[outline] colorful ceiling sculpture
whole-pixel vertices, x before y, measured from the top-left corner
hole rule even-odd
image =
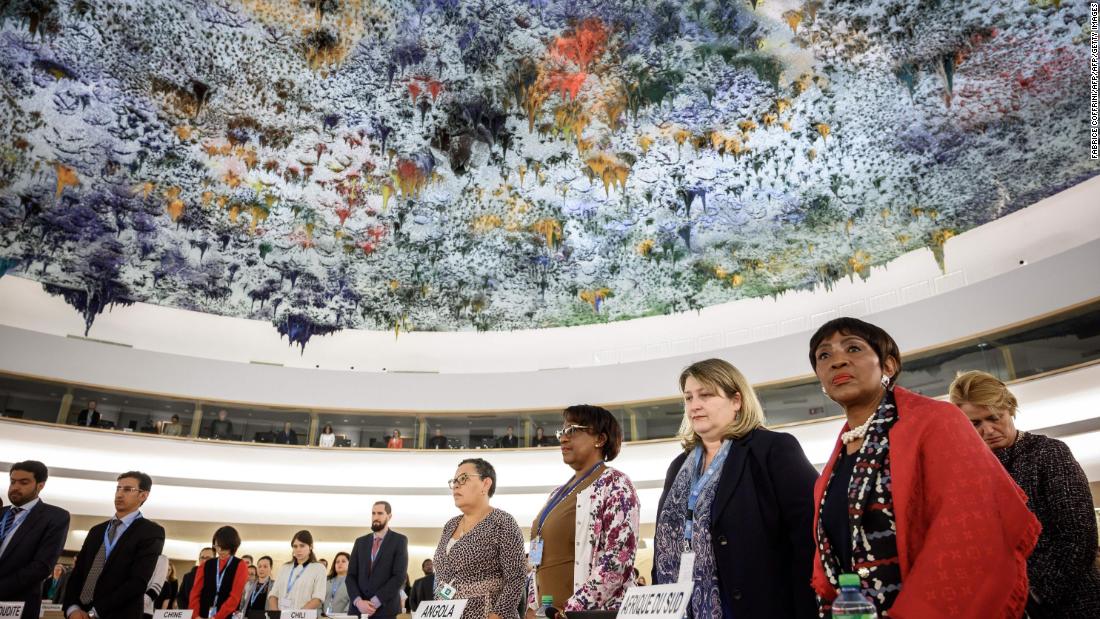
[[[0,270],[34,279],[84,313],[87,326],[110,304],[141,302],[270,321],[294,344],[344,328],[405,330],[512,329],[576,325],[682,311],[860,276],[907,251],[928,246],[942,259],[942,244],[951,236],[1011,212],[1100,172],[1087,155],[1087,12],[1055,0],[888,0],[820,1],[380,0],[11,0],[0,13]]]

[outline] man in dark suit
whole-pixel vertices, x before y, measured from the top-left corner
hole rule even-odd
[[[78,418],[78,425],[86,427],[98,427],[101,420],[101,415],[97,408],[97,402],[94,400],[89,400],[86,408],[80,411]]]
[[[149,496],[152,484],[151,478],[145,473],[134,471],[119,475],[114,500],[115,514],[112,519],[92,527],[84,541],[78,556],[64,596],[63,608],[68,619],[89,619],[89,613],[94,609],[98,617],[105,619],[142,619],[144,595],[164,545],[165,532],[162,526],[143,517],[139,510]]]
[[[429,601],[434,599],[434,569],[432,559],[425,559],[422,564],[422,569],[425,575],[413,583],[411,596],[409,602],[409,607],[412,612],[415,612],[420,602],[425,601]]]
[[[514,434],[514,430],[513,426],[508,426],[507,429],[506,435],[500,438],[497,445],[501,448],[518,448],[518,438]]]
[[[197,564],[188,573],[183,576],[177,598],[177,606],[181,609],[185,609],[189,607],[190,599],[190,593],[193,586],[195,576],[199,566],[205,561],[214,557],[215,553],[212,547],[204,547],[200,552]]]
[[[9,472],[10,482],[8,497],[11,504],[0,511],[0,601],[24,601],[22,618],[34,619],[39,617],[43,581],[48,578],[62,550],[68,531],[70,516],[68,512],[58,507],[46,504],[39,497],[48,477],[48,468],[37,460],[14,463]]]
[[[284,444],[297,445],[298,443],[297,435],[295,431],[291,426],[290,422],[285,422],[282,430],[277,433],[275,441],[278,444]]]
[[[408,541],[406,536],[389,530],[388,524],[392,516],[392,508],[387,501],[377,501],[372,508],[372,533],[357,539],[354,544],[348,573],[345,582],[351,604],[348,612],[357,616],[368,615],[373,619],[390,619],[403,612],[400,593],[407,579],[408,557]]]
[[[210,438],[215,439],[232,440],[233,430],[233,424],[228,418],[228,414],[225,409],[221,409],[218,413],[217,418],[211,422],[209,430]]]

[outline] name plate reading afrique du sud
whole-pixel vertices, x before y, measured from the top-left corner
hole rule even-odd
[[[0,602],[0,617],[9,618],[15,618],[17,619],[21,616],[24,602]]]
[[[648,586],[636,586],[628,589],[617,614],[617,619],[682,619],[690,603],[693,586],[693,581],[688,582]]]
[[[164,609],[158,609],[154,611],[153,619],[191,619],[194,611],[189,609],[168,610]]]
[[[414,616],[414,619],[458,619],[461,617],[468,600],[464,599],[456,600],[444,600],[424,601],[420,603]]]

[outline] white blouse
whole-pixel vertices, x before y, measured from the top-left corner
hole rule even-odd
[[[290,599],[291,604],[289,608],[295,610],[303,609],[304,605],[312,599],[316,598],[323,603],[325,599],[327,574],[324,567],[320,563],[312,562],[304,566],[300,565],[296,566],[291,562],[282,565],[268,598]],[[293,577],[295,582],[288,592],[288,585]]]
[[[322,433],[319,438],[319,447],[334,447],[336,435],[333,433],[328,434]]]

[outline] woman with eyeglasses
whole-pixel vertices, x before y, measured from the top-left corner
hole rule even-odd
[[[517,619],[523,591],[526,563],[522,533],[512,515],[491,506],[490,499],[496,491],[496,471],[490,463],[480,458],[462,460],[453,478],[448,481],[455,505],[462,513],[446,523],[433,558],[434,572],[434,594],[436,599],[468,599],[463,615],[467,619]]]
[[[684,451],[670,464],[659,503],[654,542],[654,583],[661,584],[679,582],[685,573],[695,582],[689,612],[694,619],[729,618],[812,618],[818,615],[810,580],[814,545],[811,530],[813,515],[812,491],[818,475],[793,435],[765,430],[763,410],[748,380],[732,364],[717,358],[693,363],[681,372],[679,383],[683,395],[684,415],[679,436]]]
[[[633,484],[625,474],[605,464],[619,455],[623,436],[619,423],[609,411],[598,406],[576,405],[563,410],[563,427],[557,433],[563,460],[573,471],[572,477],[552,493],[533,523],[529,559],[534,568],[532,582],[528,589],[528,617],[540,605],[542,596],[552,596],[554,608],[565,611],[617,610],[626,590],[633,583],[632,570],[638,541],[639,521],[639,501]]]

